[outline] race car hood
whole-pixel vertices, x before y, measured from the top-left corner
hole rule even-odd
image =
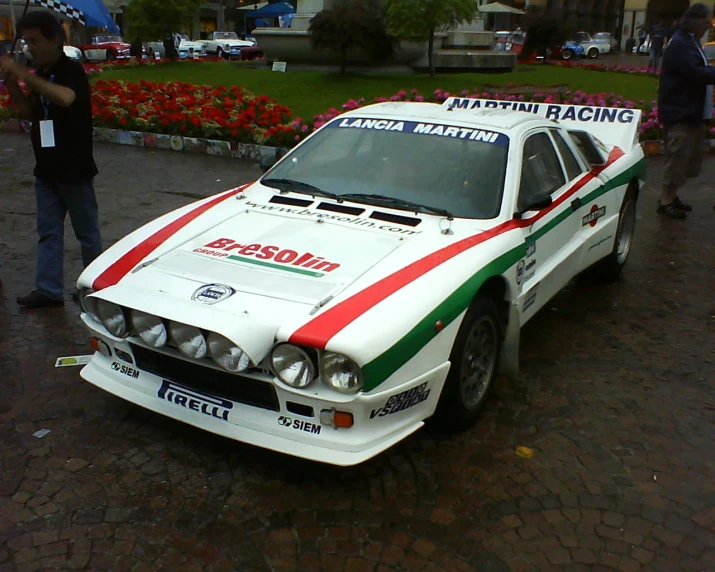
[[[333,223],[299,219],[247,210],[240,213],[188,240],[181,246],[159,258],[151,267],[152,273],[167,273],[199,284],[214,283],[225,284],[241,292],[313,304],[336,293],[352,282],[400,245],[400,238],[348,228]]]

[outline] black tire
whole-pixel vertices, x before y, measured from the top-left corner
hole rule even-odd
[[[565,60],[571,60],[574,54],[573,50],[572,50],[568,48],[562,51],[562,59]]]
[[[619,212],[619,220],[613,249],[611,253],[588,268],[585,273],[585,277],[594,282],[607,282],[617,280],[626,264],[632,243],[635,225],[636,213],[637,192],[632,184],[627,191]]]
[[[107,50],[106,57],[106,61],[111,62],[116,60],[116,53],[112,50]]]
[[[587,54],[590,59],[595,59],[599,56],[600,52],[599,52],[598,48],[593,47],[589,49]]]
[[[222,59],[224,59],[225,58],[223,50],[221,47],[218,47],[217,50],[217,58]]]
[[[496,301],[492,297],[485,294],[478,294],[470,306],[458,331],[450,356],[451,365],[437,407],[433,421],[436,428],[450,432],[459,432],[472,427],[478,420],[498,372],[500,354],[503,341],[503,329]],[[474,357],[470,358],[468,352],[475,342],[485,351],[482,357],[487,361],[481,363],[475,368]],[[466,368],[471,368],[472,376],[479,375],[475,369],[481,369],[481,379],[467,379],[469,372]]]

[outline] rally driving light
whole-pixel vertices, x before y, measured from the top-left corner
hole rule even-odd
[[[170,322],[169,327],[169,331],[171,338],[183,354],[190,358],[196,359],[200,359],[205,357],[207,353],[207,343],[201,331],[196,327],[176,322]]]
[[[97,311],[99,319],[107,330],[113,335],[117,337],[125,337],[127,333],[127,323],[122,308],[116,304],[100,299],[97,302]]]
[[[290,344],[279,344],[272,349],[270,356],[270,369],[277,378],[285,384],[295,388],[303,388],[309,385],[316,377],[316,370],[314,362],[305,350],[297,346]]]
[[[324,352],[321,357],[320,364],[320,376],[322,381],[339,392],[349,394],[357,393],[363,386],[363,381],[361,369],[354,361],[344,355],[332,352]]]
[[[208,339],[208,344],[210,356],[219,366],[228,371],[233,372],[241,372],[247,369],[251,364],[249,356],[238,346],[233,342],[223,336],[215,333],[210,333]]]
[[[167,341],[168,335],[166,328],[163,322],[159,317],[136,310],[132,310],[131,319],[133,327],[142,340],[148,345],[155,348],[159,348],[165,345]]]

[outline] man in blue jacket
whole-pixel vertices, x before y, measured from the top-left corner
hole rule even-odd
[[[679,27],[664,53],[659,89],[658,108],[660,121],[664,126],[667,160],[662,194],[657,212],[670,218],[684,219],[692,207],[682,202],[677,193],[689,178],[694,178],[699,175],[704,153],[704,147],[707,123],[713,116],[713,85],[715,81],[715,67],[710,67],[698,41],[711,26],[711,10],[703,3],[695,3],[685,12],[680,21]]]

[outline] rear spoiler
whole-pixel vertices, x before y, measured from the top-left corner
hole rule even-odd
[[[639,144],[639,135],[642,112],[637,109],[557,104],[451,97],[444,102],[442,107],[450,111],[466,112],[491,109],[527,113],[549,120],[553,120],[567,129],[586,131],[605,144],[617,146],[624,151],[629,151]]]

